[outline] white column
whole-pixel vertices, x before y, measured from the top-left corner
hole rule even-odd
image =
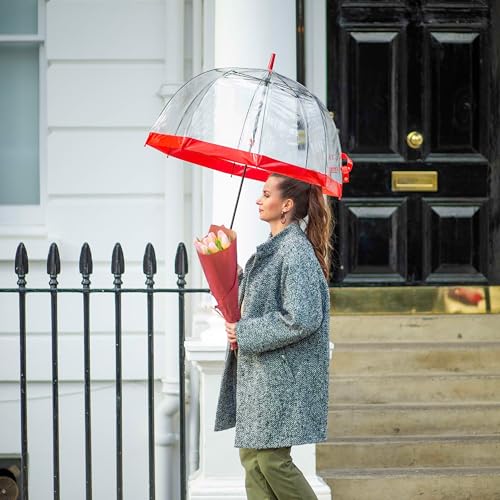
[[[271,54],[276,52],[275,71],[296,80],[295,0],[237,0],[215,0],[215,40],[214,67],[242,67],[266,68]],[[262,182],[245,179],[233,228],[238,232],[238,250],[241,266],[255,250],[256,245],[264,241],[269,233],[268,224],[259,220],[255,201],[262,189]],[[226,174],[214,172],[213,193],[213,218],[229,227],[240,181],[239,177],[231,177]]]
[[[234,447],[234,429],[218,432],[213,431],[216,408],[226,350],[226,339],[222,321],[215,314],[202,316],[207,328],[186,341],[186,358],[195,364],[200,374],[200,469],[190,476],[189,495],[190,500],[216,499],[245,500],[244,471],[240,463],[238,449]],[[205,0],[205,4],[214,5],[214,67],[243,67],[266,68],[272,52],[276,53],[274,70],[296,80],[295,0],[214,0]],[[269,231],[268,223],[260,221],[255,201],[262,190],[263,183],[245,179],[233,228],[238,233],[238,247],[239,263],[243,266],[258,245],[267,239]],[[233,177],[214,171],[209,171],[209,178],[203,177],[203,196],[210,199],[207,204],[209,221],[216,224],[224,224],[229,227],[240,181],[240,177]],[[315,444],[292,447],[292,456],[321,500],[331,499],[330,487],[316,474]]]

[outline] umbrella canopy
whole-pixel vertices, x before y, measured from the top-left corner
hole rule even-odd
[[[272,70],[274,59],[274,53],[267,69],[231,68],[218,68],[203,73],[193,78],[177,91],[167,104],[152,128],[146,143],[169,155],[224,172],[263,181],[272,173],[277,173],[320,186],[324,194],[340,198],[342,194],[342,183],[347,182],[352,161],[343,166],[341,149],[337,129],[331,116],[324,104],[304,86]]]

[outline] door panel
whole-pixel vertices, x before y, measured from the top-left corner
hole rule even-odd
[[[401,156],[400,146],[400,103],[405,97],[399,85],[401,78],[401,40],[403,36],[400,31],[366,32],[345,30],[344,35],[348,49],[346,86],[349,90],[347,98],[347,123],[349,150],[354,154],[381,153]]]
[[[487,221],[487,199],[474,200],[430,199],[423,199],[422,204],[423,213],[422,217],[424,238],[422,244],[423,267],[425,281],[430,283],[434,282],[475,281],[482,282],[486,281],[487,267],[486,253],[488,228]]]
[[[426,123],[427,134],[431,139],[429,146],[430,154],[471,154],[486,159],[480,154],[485,148],[485,144],[480,142],[486,121],[480,119],[479,110],[486,108],[482,101],[486,98],[485,85],[487,75],[481,62],[482,33],[478,32],[464,32],[432,31],[424,30],[428,52],[429,63],[428,79],[425,83],[426,100],[429,104]]]
[[[344,265],[342,270],[342,279],[348,283],[356,283],[369,281],[382,282],[395,282],[400,283],[406,280],[406,265],[407,259],[406,236],[403,231],[407,224],[406,199],[380,199],[376,200],[356,199],[343,203],[341,208],[342,246],[341,251],[344,256]]]

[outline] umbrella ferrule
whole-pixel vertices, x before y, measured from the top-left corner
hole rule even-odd
[[[270,72],[273,71],[273,68],[276,54],[274,53],[272,53],[268,64],[268,69]]]

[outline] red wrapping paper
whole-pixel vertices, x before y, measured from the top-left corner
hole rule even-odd
[[[208,231],[216,234],[220,229],[227,235],[231,243],[229,247],[214,254],[205,255],[196,250],[211,292],[217,302],[216,310],[217,308],[227,322],[232,323],[239,321],[241,314],[238,302],[238,288],[236,232],[223,226],[211,225]],[[237,349],[237,341],[231,344],[231,350]]]

